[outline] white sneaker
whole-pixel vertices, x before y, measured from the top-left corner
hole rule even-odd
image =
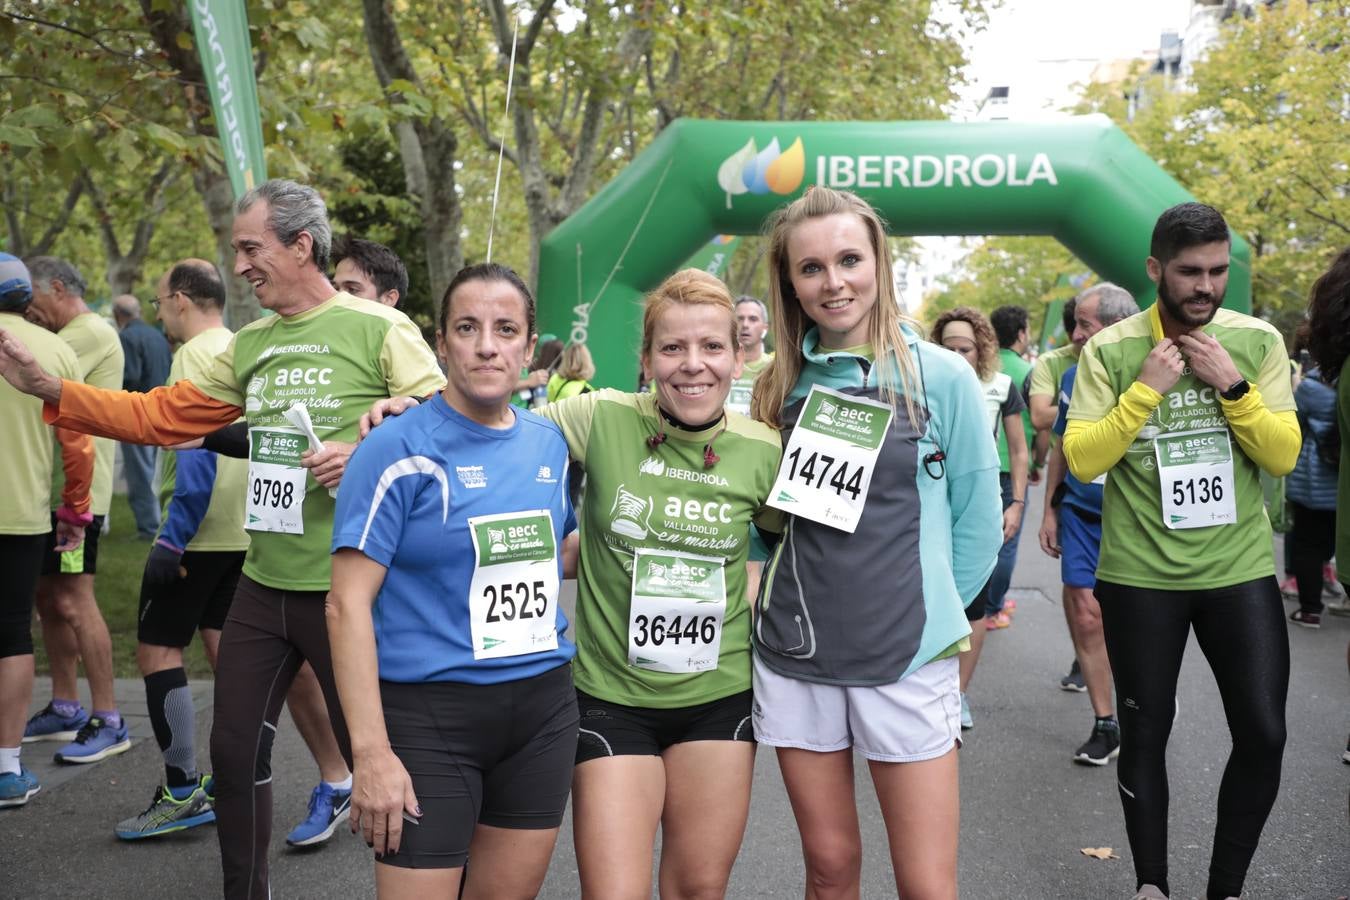
[[[1150,884],[1142,884],[1132,900],[1170,900],[1157,886]]]

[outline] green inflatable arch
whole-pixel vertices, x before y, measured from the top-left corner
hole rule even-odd
[[[1194,198],[1103,115],[1047,123],[675,121],[614,180],[548,235],[541,247],[539,275],[539,329],[587,343],[597,366],[596,384],[633,389],[643,296],[715,234],[758,234],[768,214],[815,183],[857,191],[880,211],[894,235],[1043,234],[1054,236],[1097,274],[1130,290],[1143,303],[1152,303],[1155,291],[1144,270],[1153,223],[1164,208]],[[1225,305],[1245,311],[1250,308],[1250,250],[1240,237],[1233,234],[1232,267]]]

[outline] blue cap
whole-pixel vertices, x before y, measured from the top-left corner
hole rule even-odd
[[[25,264],[19,259],[11,254],[0,252],[0,311],[23,312],[30,303],[32,296],[31,276]]]

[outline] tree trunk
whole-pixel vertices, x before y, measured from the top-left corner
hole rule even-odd
[[[439,297],[463,263],[463,252],[460,240],[462,209],[456,190],[454,165],[459,139],[449,124],[435,115],[394,124],[394,130],[397,137],[408,191],[419,198],[423,221],[425,246],[433,298]],[[405,50],[387,0],[363,0],[365,35],[376,75],[390,102],[399,103],[400,94],[388,88],[393,80],[402,80],[421,87],[421,82]]]
[[[193,179],[199,194],[202,198],[215,242],[217,264],[222,274],[226,289],[225,320],[228,327],[235,331],[261,316],[261,309],[248,282],[234,275],[234,250],[231,243],[234,212],[234,197],[230,178],[223,171],[213,168],[199,167],[194,170]]]

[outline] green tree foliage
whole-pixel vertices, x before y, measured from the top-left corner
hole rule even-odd
[[[808,0],[793,4],[743,0],[691,5],[663,0],[519,0],[246,0],[256,64],[269,174],[310,181],[329,198],[337,228],[389,243],[408,261],[413,280],[410,310],[426,323],[443,282],[456,265],[486,257],[489,227],[494,229],[492,257],[526,272],[533,269],[540,240],[626,164],[675,117],[897,119],[941,117],[964,62],[960,37],[984,23],[987,0],[920,1]],[[57,251],[143,295],[172,260],[190,255],[229,261],[230,200],[211,111],[185,6],[176,0],[143,0],[138,4],[0,0],[0,37],[9,52],[0,61],[0,172],[6,245],[21,252]],[[510,116],[504,115],[512,29],[520,27]],[[766,277],[750,252],[735,277],[749,285]],[[239,324],[257,311],[238,285]],[[495,215],[492,200],[499,151],[505,160]]]
[[[169,213],[170,200],[179,198],[178,176],[205,144],[183,133],[171,114],[178,89],[171,72],[154,55],[138,10],[118,4],[95,9],[89,5],[5,4],[0,15],[0,38],[9,50],[0,66],[0,172],[5,213],[6,246],[19,254],[58,253],[80,265],[97,294],[129,292],[143,285],[142,271],[157,234],[188,219],[180,210]],[[180,247],[170,235],[164,246]]]
[[[1350,70],[1350,14],[1344,4],[1288,0],[1274,5],[1256,4],[1250,14],[1233,16],[1222,24],[1219,41],[1194,68],[1189,85],[1179,88],[1159,75],[1142,76],[1142,65],[1122,83],[1088,85],[1076,111],[1107,114],[1193,195],[1223,211],[1231,227],[1253,247],[1253,312],[1272,321],[1290,339],[1303,314],[1312,282],[1350,238],[1350,108],[1345,77]],[[1042,266],[1061,269],[1070,255],[1047,238],[997,238],[987,240],[929,306],[930,314],[965,302],[986,310],[1011,288],[1006,274],[1034,272]],[[1053,274],[1029,279],[1031,286],[1054,282]]]
[[[976,242],[957,270],[944,278],[940,287],[926,298],[918,316],[929,325],[942,313],[959,306],[973,307],[987,314],[1004,305],[1022,306],[1028,310],[1034,333],[1038,333],[1047,305],[1054,299],[1065,299],[1067,279],[1081,277],[1087,268],[1055,238],[1044,236],[998,236]]]
[[[1179,157],[1179,177],[1196,196],[1222,209],[1230,224],[1253,246],[1253,307],[1290,335],[1304,311],[1311,283],[1350,238],[1350,98],[1345,94],[1350,63],[1350,13],[1344,4],[1290,0],[1275,6],[1257,5],[1254,16],[1235,20],[1224,29],[1222,41],[1194,71],[1194,93],[1183,95],[1180,131],[1189,137]]]

